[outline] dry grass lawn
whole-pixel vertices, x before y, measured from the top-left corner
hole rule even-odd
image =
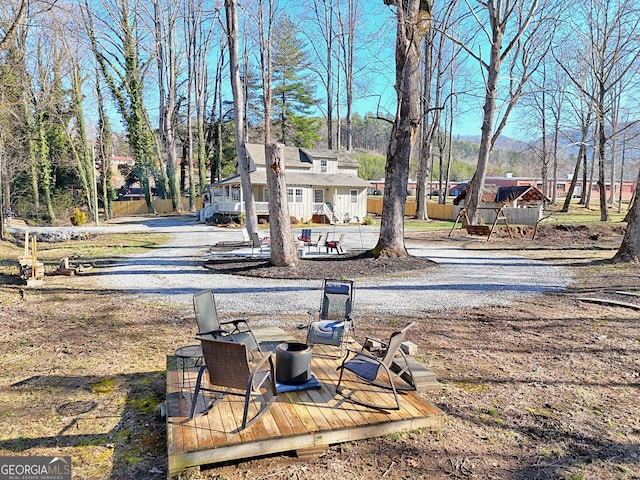
[[[621,230],[591,228],[541,232],[536,240],[522,239],[510,240],[499,234],[493,241],[465,240],[467,248],[508,249],[572,269],[576,284],[565,293],[539,296],[512,306],[495,306],[429,314],[418,318],[358,318],[358,335],[386,336],[395,325],[411,320],[419,321],[410,338],[418,344],[420,360],[436,372],[443,388],[424,394],[448,414],[443,428],[437,431],[418,431],[333,446],[324,456],[302,461],[286,455],[185,472],[181,478],[272,479],[296,478],[315,479],[446,478],[511,479],[640,479],[640,312],[633,309],[581,301],[579,297],[617,298],[615,291],[639,292],[640,266],[603,263],[615,253]],[[43,288],[26,289],[16,277],[15,260],[21,248],[4,243],[0,294],[0,368],[0,455],[71,455],[75,479],[151,479],[167,477],[165,425],[160,413],[164,397],[166,355],[194,338],[193,312],[165,304],[139,302],[119,293],[98,288],[94,276],[110,255],[153,246],[154,238],[131,235],[124,238],[53,246],[40,249],[51,270],[61,257],[75,255],[71,261],[94,263],[94,268],[74,277],[47,276]],[[408,233],[408,242],[447,242],[446,232]],[[299,317],[282,319],[282,324],[295,333]],[[627,296],[626,301],[640,304],[638,297]]]

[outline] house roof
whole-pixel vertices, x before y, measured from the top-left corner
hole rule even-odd
[[[512,203],[517,200],[527,202],[539,201],[550,202],[550,199],[547,197],[535,187],[531,186],[501,186],[485,184],[483,188],[481,199],[483,203],[496,203],[504,205]],[[464,189],[453,201],[454,205],[458,205],[466,196],[468,184]]]
[[[311,169],[314,160],[322,158],[333,159],[337,160],[339,167],[346,167],[359,168],[359,163],[352,155],[345,151],[341,150],[297,148],[296,147],[284,146],[284,158],[285,168],[288,166],[299,168],[306,168]],[[265,149],[263,144],[253,144],[247,143],[246,147],[251,163],[251,170],[255,170],[255,165],[266,166],[265,155]]]
[[[542,200],[547,202],[551,201],[535,187],[531,186],[510,186],[508,187],[499,187],[496,193],[495,201],[501,203],[510,203],[516,200],[527,201],[525,202]]]
[[[304,149],[284,146],[285,179],[288,186],[350,187],[367,188],[370,183],[356,175],[345,173],[330,174],[326,173],[314,173],[310,171],[313,165],[313,161],[320,158],[334,159],[338,160],[338,167],[348,167],[355,168],[359,167],[358,161],[347,152],[325,149]],[[247,152],[250,158],[250,178],[253,185],[267,185],[266,175],[265,154],[264,144],[246,144]],[[235,175],[216,182],[212,186],[230,185],[240,183],[240,175]],[[256,165],[262,166],[260,170],[256,170]],[[287,166],[293,168],[287,172]],[[304,169],[309,171],[300,171]]]
[[[319,174],[296,172],[285,172],[285,178],[287,186],[297,186],[302,185],[309,186],[358,187],[365,188],[369,186],[368,182],[354,175],[342,174]],[[260,171],[255,171],[250,173],[250,177],[252,185],[267,185],[266,175],[266,171]],[[240,183],[240,175],[236,175],[223,179],[211,185],[220,186]]]

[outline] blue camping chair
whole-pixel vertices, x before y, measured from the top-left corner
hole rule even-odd
[[[311,320],[308,326],[307,339],[307,344],[311,345],[315,344],[332,345],[340,347],[340,357],[344,356],[349,337],[349,332],[355,329],[352,316],[354,301],[354,280],[347,280],[323,279],[321,307],[318,311],[310,311]]]

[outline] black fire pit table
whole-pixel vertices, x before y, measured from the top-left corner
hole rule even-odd
[[[311,370],[311,361],[312,349],[308,344],[292,342],[294,343],[281,343],[276,348],[276,379],[278,383],[290,385],[300,385],[309,381],[312,377]]]

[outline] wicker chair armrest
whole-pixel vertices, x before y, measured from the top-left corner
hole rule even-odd
[[[251,371],[253,372],[257,370],[275,354],[274,352],[266,352],[268,353],[263,353],[259,359],[254,362],[251,363]]]
[[[269,364],[269,369],[275,382],[275,366],[273,360],[274,352],[270,352],[263,354],[260,359],[255,362],[251,364],[251,370],[249,378],[249,385],[254,389],[253,381],[255,373],[259,371],[264,364],[268,361],[270,365]]]

